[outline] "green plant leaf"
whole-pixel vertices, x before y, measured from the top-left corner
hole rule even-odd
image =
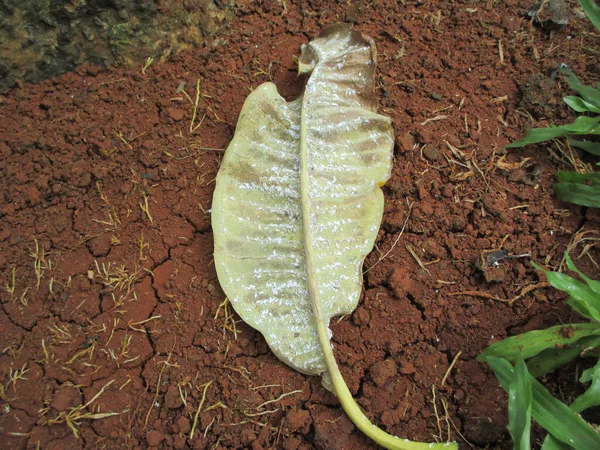
[[[597,364],[593,367],[584,371],[580,379],[580,382],[587,382],[592,380],[592,384],[585,393],[579,396],[569,407],[574,412],[579,413],[587,408],[600,405],[600,360],[598,360]],[[569,449],[570,447],[563,443],[555,439],[552,435],[548,435],[544,441],[541,450],[556,450]]]
[[[600,348],[600,335],[591,335],[578,340],[565,346],[545,349],[537,355],[531,358],[527,362],[528,368],[531,375],[536,378],[552,372],[561,366],[573,360],[581,355],[588,350],[593,349]]]
[[[556,173],[558,180],[563,183],[577,183],[589,185],[600,184],[600,172],[587,173],[567,172],[561,172]]]
[[[572,449],[572,447],[560,441],[555,438],[550,434],[548,434],[545,439],[541,448],[541,450],[568,450]]]
[[[588,152],[597,156],[600,156],[600,142],[594,141],[590,141],[578,140],[571,137],[566,138],[571,145],[580,148]]]
[[[600,107],[600,90],[586,85],[582,84],[574,73],[570,69],[564,68],[560,70],[571,88],[571,89],[577,93],[587,102],[591,104],[596,107]]]
[[[513,442],[513,448],[516,450],[530,450],[530,444],[531,413],[532,401],[532,383],[533,379],[527,370],[527,366],[521,358],[516,363],[512,379],[509,384],[508,395],[509,425],[509,429]]]
[[[529,130],[524,137],[514,142],[507,145],[506,148],[514,148],[547,141],[556,138],[571,134],[576,135],[600,133],[600,126],[598,126],[600,119],[600,115],[596,117],[581,116],[577,117],[573,123],[560,126],[551,126],[547,128],[536,128]]]
[[[585,383],[591,381],[594,369],[596,368],[594,367],[592,367],[585,370],[582,373],[579,380],[581,383]]]
[[[595,320],[594,317],[597,313],[593,310],[589,309],[586,302],[582,301],[571,296],[570,295],[565,303],[575,311],[581,315],[591,320]]]
[[[587,16],[594,26],[600,31],[600,7],[592,0],[579,0],[580,4],[584,10]],[[599,85],[600,87],[600,82]]]
[[[566,302],[570,305],[575,304],[580,308],[576,310],[589,318],[596,321],[600,321],[600,297],[587,285],[563,273],[548,271],[543,269],[532,261],[532,265],[537,269],[544,272],[549,282],[553,287],[562,291],[569,295],[569,300]],[[586,324],[588,325],[595,326],[594,324]],[[586,311],[585,315],[582,311]]]
[[[570,410],[570,408],[551,395],[537,380],[532,379],[532,416],[534,420],[550,433],[558,440],[571,446],[577,450],[600,449],[600,434],[576,413]],[[485,359],[495,373],[502,387],[507,391],[514,374],[514,369],[509,362],[501,358],[489,356]]]
[[[600,297],[600,281],[592,279],[579,270],[575,265],[567,251],[565,250],[564,255],[567,266],[570,270],[578,274],[579,277],[584,280],[591,289]]]
[[[597,185],[593,186],[587,186],[583,184],[573,183],[558,183],[553,185],[553,188],[558,196],[562,201],[588,207],[600,208],[600,186]]]
[[[595,106],[592,104],[579,97],[573,96],[568,96],[563,98],[563,101],[575,111],[583,113],[587,112],[600,113],[600,108]]]
[[[500,357],[512,362],[522,359],[527,359],[536,355],[546,349],[565,346],[575,342],[584,337],[591,336],[600,335],[600,328],[597,324],[579,323],[581,324],[561,325],[548,328],[544,330],[536,330],[510,337],[489,346],[478,356],[477,360],[481,362],[486,360],[489,357]]]
[[[212,225],[215,243],[215,265],[220,283],[235,309],[245,322],[262,333],[275,355],[290,367],[307,374],[322,375],[324,385],[335,392],[348,415],[358,428],[379,444],[389,449],[457,449],[456,444],[415,443],[391,436],[369,422],[353,399],[334,358],[330,337],[329,321],[333,316],[351,313],[357,305],[362,287],[362,262],[373,246],[383,214],[383,195],[380,188],[390,176],[394,138],[390,119],[376,113],[375,82],[375,47],[373,41],[346,24],[338,24],[327,28],[314,40],[302,48],[299,64],[299,74],[310,74],[303,96],[288,103],[281,97],[273,83],[263,84],[250,94],[242,109],[234,137],[227,149],[217,177],[212,209]]]
[[[591,375],[591,385],[585,392],[575,399],[575,401],[570,405],[570,409],[575,412],[581,412],[588,408],[600,405],[600,359],[593,368]]]

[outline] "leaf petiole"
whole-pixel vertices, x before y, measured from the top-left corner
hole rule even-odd
[[[344,410],[350,419],[363,433],[383,447],[392,450],[457,450],[458,446],[455,442],[433,443],[417,442],[404,439],[398,437],[387,433],[371,423],[361,410],[355,401],[345,382],[335,359],[324,321],[320,317],[317,323],[317,327],[319,339],[330,378],[336,394],[340,401]]]

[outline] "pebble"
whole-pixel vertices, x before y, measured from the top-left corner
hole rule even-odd
[[[401,153],[403,153],[412,149],[414,145],[414,139],[411,133],[405,133],[405,134],[397,137],[397,146],[398,146]]]
[[[427,144],[423,149],[423,156],[430,161],[436,161],[440,159],[441,155],[438,149],[434,146],[430,144]]]
[[[353,322],[357,325],[359,326],[368,324],[370,320],[370,316],[368,312],[365,308],[360,308],[354,313],[353,318]]]
[[[185,113],[185,111],[180,109],[169,109],[168,112],[169,116],[174,120],[178,121],[182,119],[184,117]]]

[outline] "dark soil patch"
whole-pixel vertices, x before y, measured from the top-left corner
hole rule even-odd
[[[565,29],[540,30],[523,18],[530,2],[388,2],[312,2],[289,2],[240,3],[222,47],[182,52],[167,63],[129,71],[85,67],[37,85],[23,85],[0,96],[0,272],[2,276],[0,331],[1,430],[5,448],[213,448],[355,449],[372,447],[345,416],[336,398],[322,388],[319,380],[293,372],[273,357],[260,335],[241,322],[225,303],[212,265],[211,198],[222,152],[231,138],[244,98],[259,83],[273,79],[284,96],[292,98],[303,89],[292,59],[302,44],[331,22],[350,21],[376,41],[379,53],[380,111],[392,117],[397,138],[393,176],[385,188],[386,210],[376,249],[368,258],[363,299],[355,313],[332,324],[337,358],[352,393],[370,419],[394,435],[420,440],[467,439],[475,448],[512,448],[506,429],[506,398],[488,369],[474,359],[490,343],[513,334],[573,320],[560,295],[549,289],[537,289],[512,303],[505,302],[539,280],[527,258],[501,260],[498,266],[480,270],[475,263],[487,252],[501,249],[555,266],[577,230],[598,233],[599,213],[556,201],[551,188],[555,170],[569,168],[543,146],[505,152],[502,147],[519,136],[530,123],[523,96],[540,103],[535,116],[538,126],[570,118],[560,99],[568,92],[564,83],[540,82],[562,61],[579,74],[600,73],[599,61],[584,48],[598,39],[587,22],[573,19]],[[201,92],[196,119],[192,117],[198,79]],[[585,255],[578,263],[591,274],[594,267]],[[527,97],[525,90],[547,86],[549,90]],[[205,399],[192,437],[194,414]],[[465,291],[480,291],[498,298],[491,300]],[[459,351],[460,356],[442,385],[442,380]],[[89,414],[115,413],[95,420]]]

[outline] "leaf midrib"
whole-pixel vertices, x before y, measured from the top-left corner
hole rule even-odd
[[[317,63],[308,81],[302,101],[300,127],[300,184],[302,208],[302,216],[304,236],[304,245],[307,281],[309,294],[313,315],[315,319],[319,341],[326,365],[329,372],[336,363],[332,351],[327,351],[330,349],[329,340],[326,329],[328,324],[325,324],[321,302],[319,298],[318,287],[315,274],[314,261],[313,238],[311,223],[311,207],[309,193],[309,178],[307,132],[308,128],[307,121],[308,110],[307,105],[310,99],[308,85],[314,82],[318,77],[319,68]]]

